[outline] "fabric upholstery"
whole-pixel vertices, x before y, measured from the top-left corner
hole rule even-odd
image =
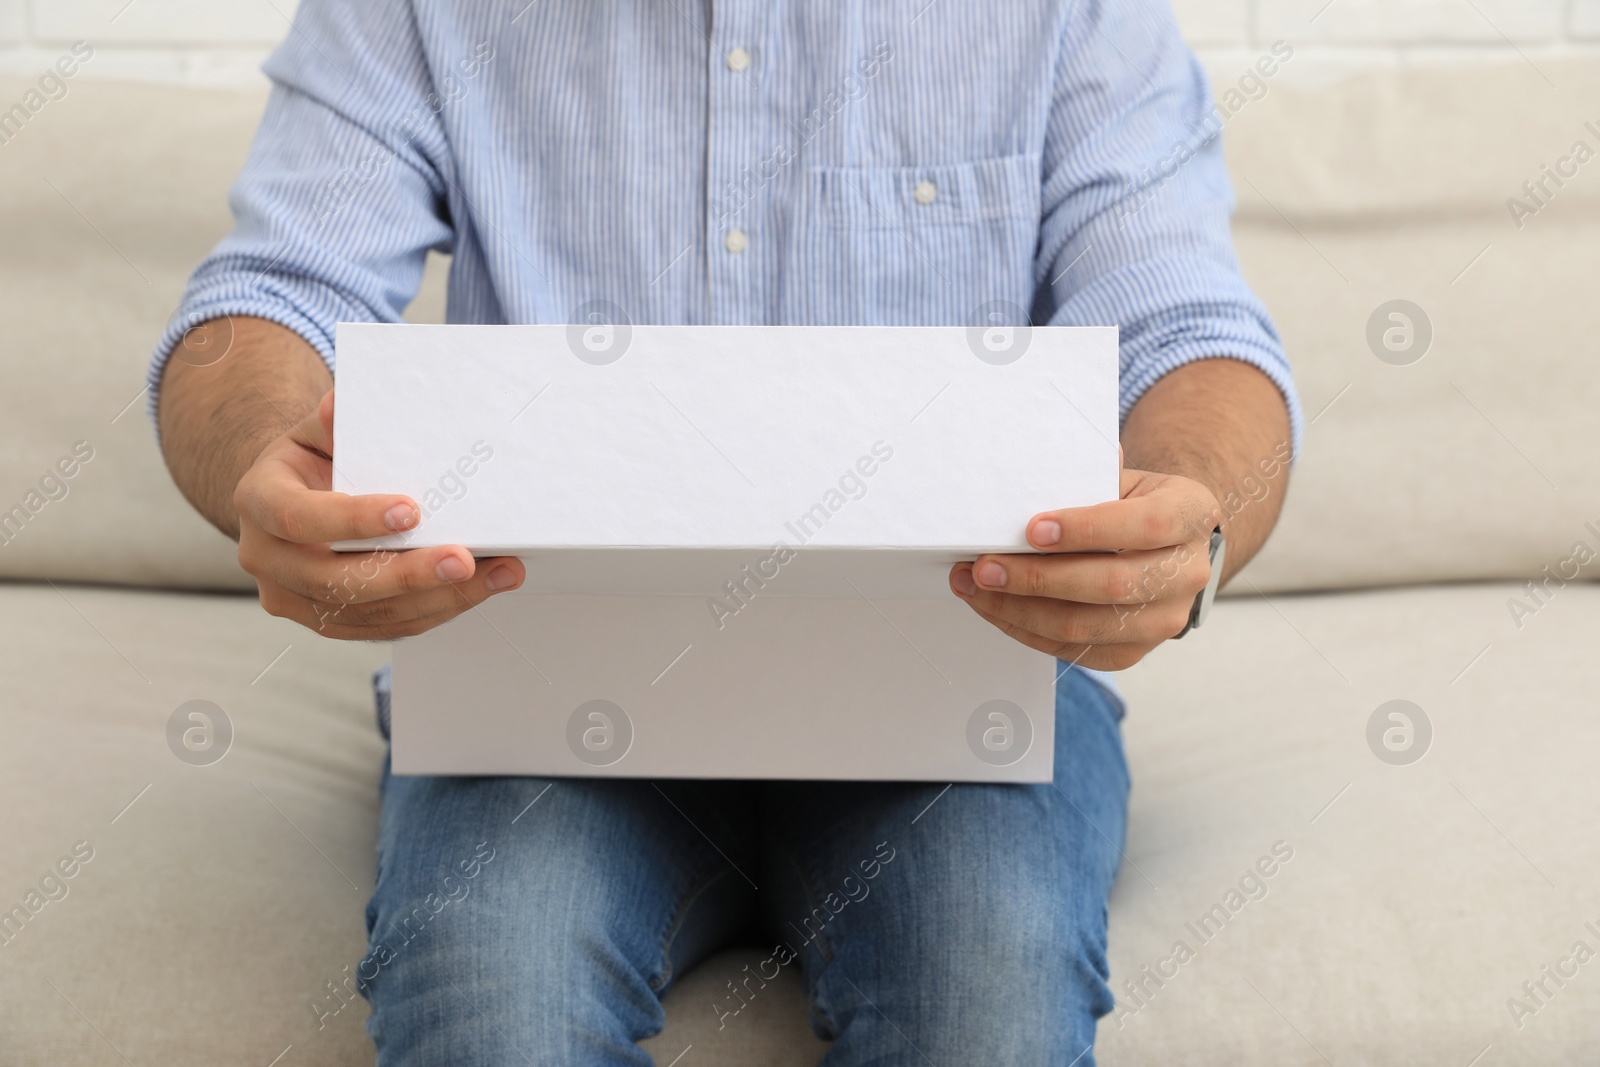
[[[1597,947],[1600,838],[1593,831],[1600,781],[1591,771],[1600,736],[1590,697],[1599,685],[1600,588],[1561,588],[1517,631],[1504,605],[1514,585],[1470,586],[1224,601],[1208,626],[1127,675],[1127,742],[1135,783],[1125,863],[1110,904],[1113,983],[1127,1009],[1125,986],[1184,939],[1197,953],[1135,1013],[1101,1022],[1102,1064],[1401,1063],[1460,1067],[1492,1042],[1496,1064],[1563,1064],[1600,1045],[1600,985],[1585,967],[1517,1030],[1505,1003],[1582,938]],[[0,667],[9,683],[0,771],[12,831],[0,839],[1,905],[9,908],[81,839],[95,856],[0,952],[0,1046],[19,1063],[119,1063],[107,1040],[137,1064],[268,1063],[291,1044],[294,1064],[370,1064],[360,1000],[318,1025],[315,1009],[364,951],[363,907],[372,884],[376,778],[382,761],[365,682],[384,647],[321,641],[260,611],[249,598],[11,584],[0,588]],[[797,981],[778,984],[720,1031],[709,1003],[750,957],[734,953],[706,961],[668,995],[668,1030],[647,1045],[663,1067],[693,1044],[684,1064],[807,1064],[817,1059]],[[231,752],[209,767],[180,763],[164,736],[173,708],[198,697],[224,708],[236,730]],[[1432,720],[1433,742],[1412,766],[1385,765],[1366,746],[1367,719],[1382,701],[1412,699]],[[1207,944],[1188,932],[1280,840],[1294,852]]]

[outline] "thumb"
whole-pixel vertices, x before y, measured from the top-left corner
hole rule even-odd
[[[318,408],[318,418],[327,446],[327,451],[331,454],[332,449],[335,399],[335,390],[331,389],[321,398]]]
[[[300,445],[318,453],[331,460],[333,447],[334,390],[330,389],[321,399],[315,412],[308,415],[289,431],[290,438]]]

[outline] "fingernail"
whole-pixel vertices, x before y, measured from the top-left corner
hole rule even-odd
[[[503,565],[493,569],[486,579],[486,588],[491,592],[497,592],[514,587],[518,582],[514,569]]]
[[[1062,533],[1060,524],[1052,519],[1044,519],[1035,524],[1033,530],[1033,540],[1036,545],[1043,547],[1055,545],[1060,541]]]
[[[470,572],[466,564],[458,557],[451,555],[442,559],[436,568],[436,574],[441,581],[452,582],[460,581],[468,577]]]
[[[387,528],[393,531],[401,531],[411,528],[418,520],[417,510],[409,504],[397,504],[390,508],[384,515],[384,521]]]
[[[1005,586],[1007,578],[1004,568],[994,561],[983,561],[974,570],[976,579],[983,586],[993,588],[1000,588]]]
[[[973,596],[977,591],[977,587],[972,577],[970,569],[963,569],[954,572],[952,580],[957,591],[964,596]]]

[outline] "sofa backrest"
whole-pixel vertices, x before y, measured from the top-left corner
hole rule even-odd
[[[230,225],[225,193],[241,165],[263,102],[262,95],[79,81],[65,98],[49,103],[0,149],[0,359],[5,387],[0,394],[0,513],[44,501],[0,547],[0,576],[174,587],[254,588],[237,565],[232,544],[190,509],[169,480],[153,440],[143,392],[145,362],[193,267]],[[66,495],[56,500],[40,484],[79,443],[93,455],[65,482]],[[6,84],[0,100],[22,99],[27,85]]]
[[[1600,498],[1600,383],[1594,373],[1594,280],[1600,277],[1600,162],[1571,163],[1578,140],[1600,152],[1600,62],[1556,66],[1382,71],[1306,89],[1279,79],[1230,117],[1225,136],[1240,203],[1235,229],[1245,270],[1277,318],[1299,377],[1310,426],[1279,531],[1235,593],[1530,576],[1567,558],[1580,539],[1600,550]],[[229,227],[225,193],[242,162],[264,98],[257,93],[80,82],[0,147],[0,374],[0,517],[0,576],[190,588],[252,589],[228,541],[193,514],[170,483],[154,445],[142,392],[145,361],[194,264]],[[1421,308],[1431,326],[1431,346],[1416,363],[1382,344],[1404,342],[1404,322],[1380,314],[1375,355],[1368,326],[1379,307],[1400,299]],[[439,321],[443,280],[435,263],[412,317]],[[1536,210],[1514,221],[1506,200],[1514,194]],[[1540,169],[1544,163],[1574,174],[1558,188]],[[1549,194],[1530,199],[1521,184],[1542,179]],[[0,99],[20,98],[27,86],[2,85]]]
[[[1224,134],[1239,202],[1235,231],[1245,271],[1279,322],[1311,423],[1279,529],[1233,593],[1405,583],[1529,577],[1571,558],[1576,541],[1600,554],[1600,377],[1594,373],[1596,284],[1600,276],[1600,157],[1579,168],[1572,157],[1600,151],[1600,62],[1467,65],[1368,74],[1309,90],[1276,86],[1240,112]],[[1376,355],[1369,337],[1376,311],[1399,299],[1422,307],[1431,325],[1432,345],[1421,359],[1385,348],[1381,334],[1402,324],[1378,314]],[[1542,164],[1578,171],[1538,205],[1522,187],[1543,177]],[[1539,210],[1513,218],[1509,197]]]

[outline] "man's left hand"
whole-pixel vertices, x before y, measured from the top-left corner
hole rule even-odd
[[[1124,670],[1185,628],[1197,596],[1210,578],[1209,541],[1223,514],[1213,492],[1195,480],[1175,475],[1124,469],[1121,475],[1121,499],[1098,505],[1041,513],[1027,523],[1027,541],[1043,555],[990,554],[955,566],[950,573],[951,589],[993,625],[1030,647],[1091,669]]]

